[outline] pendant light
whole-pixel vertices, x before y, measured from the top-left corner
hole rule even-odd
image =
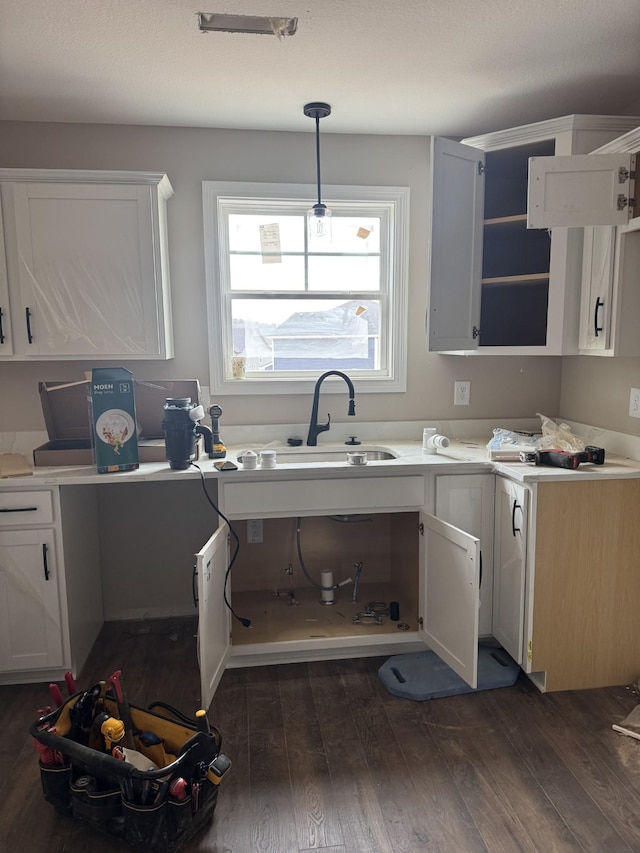
[[[321,200],[320,146],[319,122],[321,118],[325,118],[331,114],[331,105],[321,102],[314,102],[304,105],[304,115],[315,119],[316,129],[316,158],[317,180],[317,202],[307,213],[308,230],[310,238],[331,237],[331,211]]]

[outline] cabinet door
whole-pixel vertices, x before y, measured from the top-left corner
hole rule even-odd
[[[0,537],[0,670],[6,671],[38,669],[63,666],[62,623],[53,530],[1,531]]]
[[[199,625],[198,634],[198,648],[201,684],[201,706],[205,709],[209,707],[218,684],[222,676],[230,650],[230,638],[229,611],[225,604],[225,584],[229,555],[228,540],[229,530],[226,524],[219,528],[195,556],[196,566]]]
[[[0,205],[0,356],[5,355],[9,355],[13,354],[12,337],[10,319],[8,285],[5,251],[4,230],[2,212]]]
[[[493,635],[518,664],[523,664],[524,603],[527,527],[528,491],[522,486],[501,477],[496,478],[494,576]]]
[[[595,154],[548,157],[532,157],[529,162],[528,228],[575,227],[602,225],[625,225],[630,219],[631,175],[634,168],[635,156],[627,153],[605,155]]]
[[[582,273],[579,350],[599,351],[608,349],[611,342],[611,325],[613,290],[613,278],[616,232],[615,227],[602,226],[585,228]]]
[[[425,575],[422,606],[422,637],[427,644],[446,664],[475,690],[477,684],[479,599],[480,585],[480,540],[425,512],[421,512],[420,563]]]
[[[479,632],[480,636],[492,635],[493,570],[495,478],[493,474],[436,475],[435,482],[436,488],[435,513],[438,518],[478,538],[481,544],[480,557],[480,599]]]
[[[430,351],[451,351],[477,348],[480,323],[480,294],[482,267],[484,190],[484,153],[478,149],[445,139],[433,138],[431,148],[431,175],[432,197],[430,254],[430,290],[427,325],[428,347]]]
[[[153,188],[148,186],[95,184],[15,183],[3,189],[12,192],[16,240],[14,266],[17,270],[20,290],[20,325],[14,317],[14,346],[19,353],[29,357],[115,357],[138,358],[162,355],[161,313],[164,309],[157,279],[161,276],[157,217],[152,201]]]

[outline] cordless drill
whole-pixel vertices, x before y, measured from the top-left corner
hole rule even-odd
[[[543,465],[571,469],[576,469],[582,462],[600,465],[604,464],[605,458],[605,449],[593,446],[587,446],[584,451],[578,451],[574,452],[557,449],[549,450],[537,450],[533,452],[520,452],[520,458],[522,462],[532,462],[536,465]]]

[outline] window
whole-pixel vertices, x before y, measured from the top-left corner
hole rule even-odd
[[[306,213],[316,197],[316,186],[203,182],[204,225],[211,391],[224,394],[307,393],[321,372],[336,369],[347,372],[361,391],[403,391],[406,387],[406,322],[409,189],[393,187],[323,187],[323,199],[332,211],[329,239],[317,237],[307,231]]]

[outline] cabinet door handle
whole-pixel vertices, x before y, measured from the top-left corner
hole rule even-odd
[[[193,569],[192,578],[192,594],[194,605],[197,609],[199,602],[197,592],[197,565],[194,565]]]
[[[42,548],[43,563],[44,575],[45,579],[47,582],[50,578],[50,572],[48,567],[47,552],[47,545],[43,543]]]
[[[27,306],[25,309],[25,314],[27,333],[28,343],[31,344],[33,343],[33,337],[31,327],[31,311]]]
[[[31,506],[25,507],[12,507],[0,508],[0,512],[6,513],[19,512],[28,512],[37,511],[39,507]]]
[[[483,587],[482,586],[483,568],[482,552],[480,549],[479,556],[479,588]]]
[[[594,315],[594,331],[595,337],[598,337],[599,333],[603,331],[604,327],[598,325],[598,312],[600,307],[604,307],[604,301],[597,297],[595,306]]]
[[[520,532],[520,528],[515,528],[515,517],[516,509],[518,508],[522,509],[516,500],[514,500],[512,511],[512,535],[515,537],[518,532]]]
[[[3,321],[4,313],[1,307],[0,308],[0,344],[6,343],[5,342],[5,336],[3,326]]]

